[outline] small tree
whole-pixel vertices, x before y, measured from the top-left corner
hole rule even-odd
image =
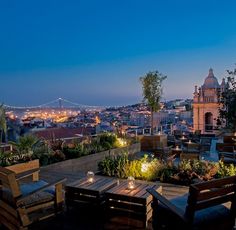
[[[235,79],[236,75],[236,69],[232,70],[234,71],[227,71],[228,75],[226,85],[226,89],[222,94],[220,97],[220,102],[221,106],[219,110],[219,118],[222,124],[222,121],[226,121],[226,127],[231,129],[232,131],[236,131],[236,83]]]
[[[6,138],[7,133],[7,129],[6,114],[5,109],[2,103],[0,106],[0,132],[1,130],[0,142],[4,141],[3,140],[3,134],[5,134],[5,140]]]
[[[154,72],[149,72],[144,76],[139,78],[142,84],[143,94],[143,101],[147,103],[151,111],[151,133],[153,136],[154,126],[153,117],[153,113],[158,111],[160,108],[160,100],[163,92],[162,83],[165,78],[167,77],[157,71],[152,71]]]

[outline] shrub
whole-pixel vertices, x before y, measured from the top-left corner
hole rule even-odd
[[[223,161],[219,161],[218,164],[218,168],[217,172],[215,176],[216,178],[220,178],[229,176],[233,176],[236,175],[236,166],[232,164],[227,165],[226,163],[225,165]]]
[[[50,143],[50,145],[51,149],[55,151],[56,150],[62,150],[63,149],[64,141],[60,139],[56,140],[52,140]]]
[[[106,156],[100,163],[99,161],[98,167],[102,174],[110,176],[116,176],[120,178],[123,178],[127,177],[127,165],[129,164],[128,155],[126,152],[122,153],[122,154],[114,156]]]
[[[32,159],[39,159],[40,165],[43,166],[48,165],[50,163],[51,155],[50,153],[42,152],[41,154],[34,158]]]
[[[161,170],[162,166],[161,162],[159,160],[155,159],[151,160],[150,162],[142,162],[142,164],[144,164],[146,163],[148,166],[147,171],[143,171],[142,169],[142,165],[141,166],[141,178],[145,180],[153,181],[158,179],[159,175],[159,171]]]
[[[168,162],[169,163],[166,163],[161,166],[159,171],[158,172],[158,178],[159,178],[161,182],[174,182],[175,180],[175,174],[177,173],[177,169],[172,163]]]
[[[141,171],[141,164],[142,164],[140,160],[134,160],[132,161],[131,161],[126,165],[125,170],[125,178],[128,178],[126,177],[131,176],[137,179],[141,179],[142,178]]]
[[[102,161],[98,163],[98,167],[101,172],[102,172],[102,174],[109,176],[115,176],[115,171],[116,171],[115,167],[115,163],[111,156],[106,156]]]
[[[128,154],[126,153],[124,153],[121,155],[116,156],[115,160],[114,165],[116,172],[116,176],[119,178],[125,178],[127,177],[126,168],[129,162],[128,158]]]
[[[63,150],[64,155],[65,153],[65,158],[68,159],[72,159],[80,157],[82,154],[82,147],[78,145],[79,146],[77,146],[74,148],[64,147]]]
[[[51,148],[48,145],[44,144],[46,145],[42,145],[35,148],[33,152],[32,159],[39,159],[40,165],[48,165],[50,163],[50,159],[53,152]]]
[[[116,135],[109,133],[105,133],[99,136],[99,142],[102,147],[107,150],[108,149],[109,149],[113,148],[117,139]]]
[[[103,161],[99,162],[98,167],[99,165],[99,170],[105,175],[112,176],[116,176],[120,178],[126,178],[129,176],[131,176],[137,179],[152,180],[156,180],[158,177],[158,173],[160,169],[161,165],[161,163],[156,159],[151,159],[153,160],[148,159],[147,155],[140,159],[129,161],[128,158],[128,154],[125,152],[120,155],[114,156],[109,156],[105,157]],[[144,164],[146,166],[146,170],[143,169]]]
[[[65,160],[65,156],[63,152],[61,150],[57,150],[53,152],[50,159],[52,164],[53,163],[59,162]]]
[[[13,153],[10,152],[0,152],[0,166],[4,167],[6,166],[8,166],[14,163],[12,161],[12,157]]]
[[[195,160],[184,160],[180,162],[176,168],[169,169],[170,173],[166,175],[163,179],[164,179],[166,183],[167,181],[171,181],[178,184],[188,185],[200,181],[213,179],[216,174],[218,169],[218,165],[216,163],[212,162]],[[165,168],[164,171],[166,170]],[[169,176],[170,178],[167,177]]]

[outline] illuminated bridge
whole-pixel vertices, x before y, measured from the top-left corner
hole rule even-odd
[[[81,104],[67,100],[68,99],[59,98],[54,100],[53,100],[46,103],[40,105],[30,106],[20,106],[8,105],[4,104],[5,108],[8,109],[37,109],[42,108],[40,109],[52,108],[56,108],[63,109],[61,108],[76,109],[103,109],[111,107],[112,106],[94,106]]]

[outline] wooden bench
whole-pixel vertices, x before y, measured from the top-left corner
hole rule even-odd
[[[171,200],[167,199],[160,193],[151,188],[146,190],[153,196],[153,229],[161,229],[164,225],[168,229],[218,229],[233,229],[236,215],[236,176],[231,176],[233,177],[222,178],[196,184],[190,185],[189,189],[189,193]]]

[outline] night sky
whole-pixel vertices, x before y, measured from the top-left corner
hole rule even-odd
[[[141,102],[142,96],[142,91],[139,77],[150,71],[157,70],[167,76],[164,85],[164,91],[163,100],[178,98],[191,98],[194,90],[194,85],[202,85],[210,67],[214,69],[215,76],[220,80],[226,76],[226,69],[234,69],[236,61],[236,19],[235,14],[236,0],[93,0],[1,0],[0,8],[0,103],[19,106],[28,105],[38,105],[61,97],[77,103],[92,105],[124,105]]]

